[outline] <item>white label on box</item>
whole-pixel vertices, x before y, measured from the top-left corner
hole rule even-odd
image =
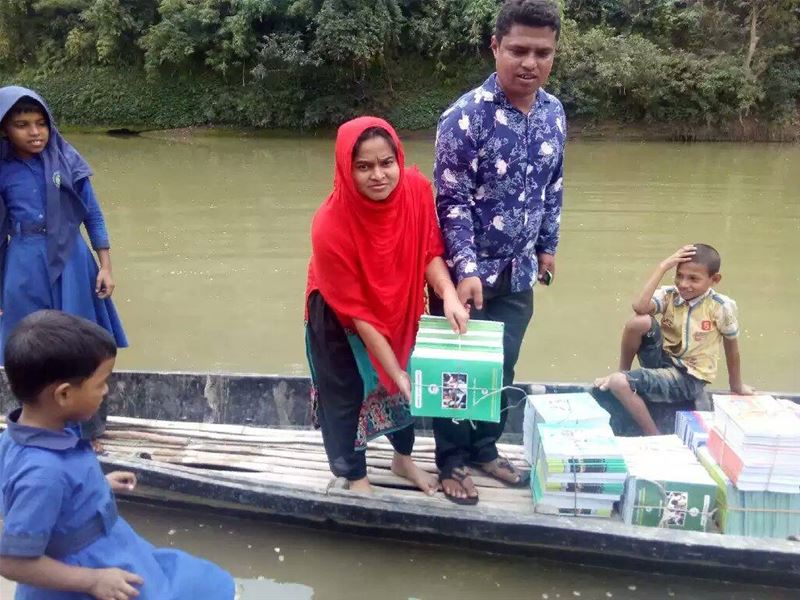
[[[422,408],[422,370],[416,370],[414,375],[415,377],[415,400],[414,398],[415,405],[418,409]]]

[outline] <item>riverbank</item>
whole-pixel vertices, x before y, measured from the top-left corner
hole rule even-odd
[[[137,69],[75,68],[52,73],[25,71],[14,74],[0,73],[0,84],[18,84],[34,88],[47,99],[62,130],[69,132],[161,135],[167,137],[206,136],[331,137],[337,124],[357,114],[371,113],[385,117],[408,137],[430,138],[442,111],[461,94],[481,83],[493,66],[481,61],[466,64],[457,74],[444,75],[427,62],[411,61],[394,66],[391,81],[364,81],[347,98],[322,90],[313,93],[280,79],[263,82],[231,83],[209,75],[150,76]],[[754,115],[724,119],[709,112],[693,111],[703,115],[700,122],[649,116],[635,118],[636,111],[626,108],[627,98],[620,98],[611,103],[617,107],[603,111],[606,117],[595,116],[591,109],[597,98],[574,99],[575,90],[553,78],[547,88],[563,100],[569,119],[569,138],[617,141],[677,141],[800,142],[800,114],[775,121]]]
[[[609,122],[598,123],[577,119],[569,122],[569,137],[571,141],[581,140],[588,141],[732,142],[743,143],[800,143],[800,122],[786,125],[763,124],[753,119],[739,121],[723,126],[705,126],[694,127],[665,124],[652,124]],[[336,130],[330,127],[307,130],[242,128],[206,125],[167,129],[151,129],[140,126],[106,126],[102,125],[88,126],[66,124],[59,128],[65,133],[125,135],[139,135],[150,138],[186,141],[200,137],[221,137],[334,139]],[[406,140],[432,141],[435,137],[435,128],[420,129],[400,129],[400,135]]]

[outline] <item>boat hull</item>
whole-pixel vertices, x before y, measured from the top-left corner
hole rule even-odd
[[[322,484],[308,489],[282,483],[281,475],[268,482],[237,480],[236,474],[167,465],[147,457],[123,456],[112,453],[101,458],[105,470],[122,469],[136,472],[143,490],[134,500],[261,518],[429,543],[467,546],[486,551],[526,554],[606,566],[784,586],[800,586],[800,544],[794,542],[631,526],[613,520],[561,517],[533,513],[531,500],[525,499],[527,510],[504,510],[483,501],[476,507],[460,507],[443,500],[426,502],[421,494],[383,488],[379,497],[363,497],[344,490],[326,474]],[[309,379],[302,377],[168,373],[122,372],[114,374],[105,408],[111,416],[177,422],[192,434],[194,423],[244,425],[282,430],[309,430]],[[613,400],[601,395],[598,400],[612,412],[612,428],[620,435],[639,433]],[[518,443],[521,436],[523,411],[521,401],[511,407],[504,441]],[[589,391],[589,386],[570,384],[525,384],[539,392],[566,392]],[[675,409],[692,409],[687,405],[657,408],[657,422],[667,431],[672,429]],[[0,389],[0,408],[7,413],[15,404],[3,379]],[[432,470],[432,441],[427,440],[428,464]],[[320,444],[317,468],[326,469]],[[429,428],[428,420],[419,421],[420,436]],[[781,394],[797,401],[797,395]]]

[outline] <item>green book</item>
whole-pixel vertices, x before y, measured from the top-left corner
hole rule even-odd
[[[697,458],[717,484],[717,510],[715,517],[721,531],[727,534],[754,537],[766,537],[785,538],[800,531],[800,494],[762,491],[742,491],[737,489],[714,459],[707,447],[702,446],[697,449]]]
[[[421,319],[414,349],[411,356],[408,369],[412,385],[411,413],[415,416],[439,417],[500,422],[500,405],[503,376],[503,324],[499,322],[473,320],[469,322],[468,334],[455,334],[446,318],[425,315]]]
[[[701,470],[685,467],[674,473],[654,473],[651,478],[640,475],[630,476],[627,482],[623,507],[623,519],[629,524],[699,531],[710,531],[714,529],[712,516],[716,507],[717,485],[699,464]]]
[[[704,445],[697,448],[696,455],[699,461],[704,467],[711,477],[717,484],[717,493],[716,497],[717,509],[715,516],[715,520],[721,532],[727,532],[726,526],[728,519],[728,496],[734,503],[738,492],[720,466],[716,463],[708,450],[707,446]]]

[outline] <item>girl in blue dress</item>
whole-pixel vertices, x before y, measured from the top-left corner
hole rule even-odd
[[[133,474],[117,472],[104,476],[91,445],[66,426],[68,422],[87,420],[95,414],[108,390],[106,382],[115,363],[116,345],[108,332],[91,322],[56,310],[39,311],[23,319],[8,339],[5,349],[5,364],[9,385],[22,406],[7,417],[7,430],[0,438],[0,515],[4,521],[0,544],[0,576],[18,582],[15,600],[234,600],[235,586],[232,576],[214,564],[174,549],[158,549],[139,536],[118,513],[112,490],[130,490],[136,482]]]
[[[120,348],[128,345],[124,330],[110,297],[114,289],[109,247],[109,238],[102,213],[89,180],[92,171],[79,153],[62,138],[43,99],[31,90],[16,86],[0,87],[0,125],[4,138],[0,140],[0,311],[0,358],[6,340],[18,322],[28,314],[41,309],[58,309],[91,320],[109,331]],[[83,224],[99,260],[100,269],[79,230]]]

